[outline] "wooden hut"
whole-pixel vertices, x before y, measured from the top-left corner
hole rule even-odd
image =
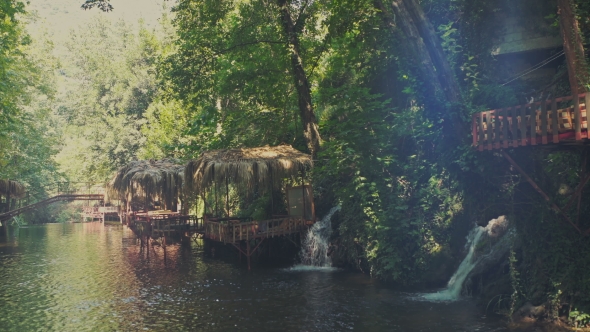
[[[147,214],[151,211],[159,210],[159,214],[163,214],[167,211],[173,214],[178,212],[178,202],[181,197],[183,180],[184,166],[176,160],[168,159],[162,160],[144,160],[134,161],[119,169],[107,185],[107,195],[109,199],[117,199],[124,203],[124,209],[123,213],[127,219],[132,215],[139,213]]]
[[[304,184],[304,175],[312,166],[311,156],[301,152],[288,145],[272,146],[251,148],[205,151],[198,159],[190,161],[186,166],[184,175],[187,191],[205,201],[204,224],[204,237],[211,240],[232,244],[249,258],[264,239],[277,236],[288,236],[306,231],[315,220],[312,186]],[[254,196],[259,197],[264,193],[269,193],[271,201],[270,213],[267,218],[259,219],[254,216],[235,216],[230,208],[230,191],[242,199]],[[281,214],[276,214],[272,206],[276,204],[273,199],[277,191],[286,194],[287,209]],[[299,186],[283,186],[289,178],[291,183],[299,182]],[[255,247],[250,250],[251,242]]]

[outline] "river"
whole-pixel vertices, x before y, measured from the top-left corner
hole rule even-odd
[[[237,264],[207,257],[199,244],[167,246],[165,261],[162,247],[157,247],[146,258],[130,231],[121,226],[111,226],[99,223],[55,224],[8,229],[7,235],[0,236],[0,331],[347,331],[436,331],[440,332],[475,331],[505,331],[504,325],[498,317],[488,317],[469,300],[447,303],[435,303],[419,300],[417,294],[402,292],[387,284],[376,281],[362,274],[333,269],[279,268],[254,267],[251,272]]]

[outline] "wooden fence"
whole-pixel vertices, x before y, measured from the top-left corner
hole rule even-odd
[[[212,240],[227,243],[238,243],[239,241],[263,238],[267,238],[297,233],[307,230],[309,222],[300,217],[288,217],[284,218],[279,218],[261,221],[237,222],[233,222],[230,220],[226,222],[210,221],[205,222],[204,236]]]
[[[588,130],[586,105],[590,104],[590,93],[586,93],[567,97],[558,98],[522,105],[475,113],[472,119],[473,146],[479,149],[479,151],[533,145],[539,145],[553,143],[581,141],[588,138]]]

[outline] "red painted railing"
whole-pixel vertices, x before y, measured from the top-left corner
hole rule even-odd
[[[588,130],[586,106],[590,104],[590,92],[573,96],[564,97],[522,105],[475,113],[472,119],[472,126],[473,144],[479,151],[532,145],[578,141],[588,138]]]

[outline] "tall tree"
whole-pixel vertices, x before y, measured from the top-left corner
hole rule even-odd
[[[583,42],[578,21],[576,17],[576,7],[573,0],[558,0],[558,10],[561,34],[563,39],[570,84],[572,94],[587,91],[590,80],[590,75],[586,61]]]
[[[452,127],[459,140],[464,136],[463,126],[459,115],[462,99],[460,87],[442,48],[440,39],[426,16],[417,0],[393,0],[392,7],[396,16],[396,22],[405,36],[403,40],[413,58],[417,60],[417,66],[420,71],[421,81],[432,86],[433,93],[440,94],[442,102],[447,104],[441,106],[446,110]],[[378,8],[384,6],[377,0],[375,2]]]
[[[290,10],[290,1],[286,0],[278,0],[277,2],[279,7],[280,15],[284,31],[289,47],[291,54],[291,69],[298,95],[298,101],[300,116],[303,124],[304,134],[307,144],[314,159],[320,148],[321,140],[316,117],[314,111],[308,77],[305,72],[303,61],[300,55],[301,51],[297,28],[293,20]],[[297,25],[305,25],[305,16],[304,9],[308,4],[309,1],[305,1],[299,5],[302,7]]]

